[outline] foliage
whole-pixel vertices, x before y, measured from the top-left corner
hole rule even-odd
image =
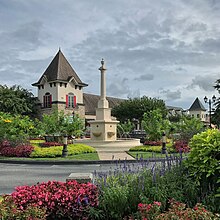
[[[178,133],[179,135],[179,139],[182,140],[189,142],[189,141],[193,136],[194,135],[203,131],[204,130],[204,126],[200,119],[194,117],[182,116],[182,117],[179,122],[175,123],[172,124],[174,130],[173,131],[174,133]]]
[[[42,147],[47,147],[58,146],[62,146],[63,144],[56,142],[43,142],[39,144],[41,148]]]
[[[37,205],[38,207],[45,208],[48,216],[47,219],[87,219],[89,207],[96,207],[98,204],[98,190],[96,186],[90,183],[83,183],[81,184],[76,181],[61,182],[55,181],[50,181],[46,183],[41,183],[36,185],[30,186],[24,186],[16,187],[16,191],[11,194],[13,200],[17,207],[17,209],[24,210],[30,205]]]
[[[137,146],[129,149],[129,151],[139,151],[150,152],[161,153],[162,149],[162,148],[161,144],[160,146]],[[171,144],[167,144],[166,147],[168,153],[172,153],[176,152],[172,146]]]
[[[12,157],[29,157],[33,151],[35,147],[26,145],[20,145],[22,146],[10,147],[5,147],[0,149],[0,154],[1,156]]]
[[[217,98],[216,102],[215,103],[215,110],[213,115],[212,116],[212,122],[220,127],[220,98]],[[220,94],[220,79],[218,79],[217,81],[216,79],[216,85],[215,83],[214,87]]]
[[[43,148],[39,147],[35,147],[33,152],[31,153],[30,157],[35,158],[50,158],[60,157],[62,154],[63,147],[61,146],[54,146],[56,147]],[[67,148],[68,148],[68,154],[69,156],[84,153],[92,153],[97,151],[92,147],[82,144],[69,144]]]
[[[176,152],[178,152],[183,153],[181,152],[188,153],[190,150],[189,145],[186,141],[180,140],[178,140],[174,142],[174,148]]]
[[[220,188],[218,185],[220,182],[220,166],[219,162],[220,158],[220,130],[212,130],[208,129],[208,130],[199,134],[194,136],[190,142],[190,146],[191,150],[188,157],[186,164],[191,174],[195,179],[197,183],[201,185],[205,191],[206,192],[214,191],[217,195],[216,196],[220,197]]]
[[[146,131],[149,140],[154,141],[160,140],[162,137],[162,133],[168,130],[169,125],[169,121],[167,119],[163,119],[163,117],[162,113],[160,109],[156,109],[148,112],[145,112],[143,116],[142,125],[143,129]]]
[[[150,220],[155,220],[156,216],[158,216],[160,213],[160,209],[161,203],[159,202],[155,201],[151,204],[147,204],[139,203],[138,206],[138,214],[135,219],[137,219],[138,216],[138,219],[147,220],[145,219]],[[134,220],[134,218],[132,217],[130,217],[129,220]]]
[[[128,119],[128,120],[123,123],[119,123],[117,126],[117,133],[119,136],[120,137],[129,137],[129,133],[131,132],[134,127],[133,123]]]
[[[43,117],[43,127],[46,135],[62,135],[66,134],[70,136],[71,135],[78,137],[80,137],[83,133],[84,124],[82,119],[77,115],[74,115],[74,117],[69,115],[65,115],[63,111],[57,112],[59,111],[55,110],[50,115],[44,114]]]
[[[165,117],[167,113],[167,110],[164,101],[159,99],[142,96],[144,97],[139,98],[129,99],[122,102],[117,106],[112,109],[112,115],[116,117],[119,121],[124,122],[128,120],[129,119],[132,121],[134,118],[140,120],[138,121],[142,121],[143,117],[143,114],[152,110],[158,109],[162,109],[161,110],[163,117]]]
[[[39,122],[38,120],[32,121],[28,116],[14,115],[14,116],[8,113],[6,113],[0,112],[0,141],[5,140],[7,140],[11,142],[11,144],[17,144],[26,143],[31,136],[36,136],[38,132],[35,126],[36,126],[37,122]]]
[[[179,202],[178,202],[173,199],[171,199],[170,202],[170,207],[168,211],[159,215],[154,219],[158,220],[162,220],[177,219],[186,219],[195,220],[199,219],[208,220],[215,220],[219,219],[219,215],[215,215],[209,211],[205,209],[205,207],[201,204],[196,204],[194,208],[186,208],[186,204]]]
[[[32,204],[27,206],[26,209],[22,209],[22,210],[18,208],[17,207],[14,202],[11,196],[5,196],[1,202],[0,200],[0,219],[3,220],[42,220],[46,220],[46,209],[37,207],[36,204]]]
[[[188,177],[187,172],[183,166],[179,166],[171,168],[168,162],[166,166],[165,160],[160,167],[155,163],[150,170],[144,169],[150,165],[145,161],[140,161],[140,164],[135,163],[135,165],[125,164],[118,164],[115,169],[108,173],[101,173],[97,172],[94,174],[97,182],[96,183],[100,189],[100,204],[97,211],[102,214],[101,217],[96,219],[122,219],[125,217],[137,212],[138,203],[152,203],[155,201],[161,201],[161,210],[166,210],[168,199],[172,197],[179,201],[186,203],[191,207],[196,204],[198,191],[194,182]],[[172,163],[178,164],[175,158]]]
[[[144,142],[144,145],[151,146],[161,146],[162,144],[162,142],[160,141],[150,141],[148,140]]]
[[[0,111],[3,112],[7,113],[24,115],[35,116],[36,112],[36,108],[37,98],[34,98],[34,95],[29,91],[25,89],[20,86],[14,85],[10,87],[9,87],[5,85],[0,85]]]

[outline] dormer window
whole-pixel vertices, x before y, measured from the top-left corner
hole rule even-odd
[[[66,108],[75,108],[76,106],[76,96],[72,93],[68,93],[70,94],[66,95]]]
[[[50,87],[52,87],[52,83],[50,83]]]
[[[75,89],[77,89],[77,87],[79,86],[75,85]]]
[[[40,86],[43,88],[41,89],[44,89],[44,85]]]
[[[52,106],[52,95],[49,93],[45,93],[45,95],[43,97],[43,107],[46,108],[51,108]]]

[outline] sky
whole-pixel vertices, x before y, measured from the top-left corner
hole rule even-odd
[[[16,84],[28,89],[36,95],[38,90],[30,84],[36,83],[60,48],[67,59],[83,82],[90,85],[84,89],[85,93],[100,94],[100,73],[98,69],[101,65],[100,60],[104,59],[106,64],[107,96],[123,98],[132,98],[145,96],[162,99],[169,105],[188,109],[197,96],[205,107],[209,107],[203,101],[204,96],[211,98],[214,94],[219,97],[218,93],[213,87],[217,79],[220,79],[220,0],[101,0],[0,0],[0,84],[10,86]]]

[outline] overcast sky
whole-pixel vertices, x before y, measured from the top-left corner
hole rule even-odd
[[[140,97],[144,95],[163,99],[167,104],[188,109],[197,96],[202,102],[205,95],[211,98],[212,94],[220,95],[212,88],[216,80],[220,78],[220,0],[214,0],[88,0],[0,0],[0,84],[12,85],[17,84],[31,90],[35,95],[37,90],[30,85],[38,80],[57,52],[60,46],[62,51],[83,82],[90,84],[84,91],[88,93],[99,94],[99,84],[100,74],[98,70],[102,58],[104,58],[107,69],[107,96],[126,98],[131,97]]]

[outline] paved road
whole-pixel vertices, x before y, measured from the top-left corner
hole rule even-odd
[[[0,195],[5,194],[9,194],[13,192],[16,186],[37,184],[39,182],[46,182],[50,180],[65,181],[71,173],[91,173],[95,171],[100,172],[112,170],[113,172],[116,168],[116,161],[108,164],[99,163],[101,164],[77,164],[67,165],[39,164],[20,164],[0,163]],[[134,171],[139,169],[139,168],[143,167],[143,163],[138,163],[131,161],[131,163],[122,161],[118,165],[119,170],[125,169],[125,167]],[[150,169],[155,162],[146,162],[144,166]]]
[[[78,165],[43,165],[21,164],[0,164],[0,194],[8,194],[14,191],[14,187],[21,185],[32,185],[38,182],[45,182],[51,180],[66,181],[66,178],[72,173],[90,173],[95,170],[100,171],[109,170],[109,167],[113,165],[109,164],[105,164],[99,165],[100,164]]]

